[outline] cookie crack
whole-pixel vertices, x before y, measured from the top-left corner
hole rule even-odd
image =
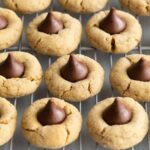
[[[63,93],[59,96],[62,97],[68,92],[72,90],[73,86],[71,85],[69,89],[62,92]]]
[[[101,49],[99,48],[98,48],[100,44],[99,45],[99,41],[96,41],[98,40],[92,37],[93,36],[88,35],[89,42],[90,40],[92,44],[93,42],[93,45],[97,45],[95,46],[97,49]],[[110,41],[108,37],[107,36],[104,40],[110,44],[110,48],[105,50],[105,52],[111,52],[112,50],[111,49],[111,45]],[[101,50],[103,50],[104,51],[102,47]]]
[[[134,62],[132,61],[133,60],[128,57],[125,58],[131,63],[134,64]]]
[[[130,81],[127,87],[123,92],[122,94],[124,95],[130,88],[131,84],[131,81]]]
[[[111,51],[115,51],[116,47],[115,37],[114,39],[112,36],[111,43]]]
[[[35,132],[36,130],[37,129],[33,129],[23,128],[25,130],[31,132]]]
[[[69,0],[66,0],[65,3],[66,6],[69,2]]]
[[[36,42],[34,48],[37,48],[42,39],[43,38],[39,38]]]
[[[80,5],[83,11],[85,10],[83,3],[83,0],[81,0]]]
[[[4,124],[4,125],[8,124],[8,121],[0,121],[0,124]]]
[[[67,135],[65,142],[65,144],[67,144],[70,134],[70,132],[68,128],[67,129],[67,125],[65,125],[65,128]]]
[[[145,8],[148,13],[149,11],[149,2],[150,1],[146,0],[146,7]]]
[[[100,137],[101,135],[101,139],[104,139],[105,138],[104,134],[106,131],[106,127],[104,128],[103,129],[99,134]]]
[[[92,94],[92,91],[91,88],[92,90],[91,85],[91,81],[89,81],[88,88],[89,93]]]
[[[130,9],[130,0],[127,1],[127,5]]]
[[[18,9],[18,4],[14,1],[16,0],[12,0],[12,4],[14,5],[15,9],[19,10]]]
[[[44,136],[38,132],[38,129],[34,129],[22,128],[25,130],[29,132],[32,132],[40,136],[42,140],[43,138],[44,140]]]
[[[65,142],[65,144],[67,144],[69,139],[70,133],[69,128],[68,130],[67,124],[65,124],[65,128],[67,135]],[[71,115],[72,115],[72,114],[71,110],[67,115],[67,117]]]
[[[9,89],[6,85],[5,87],[5,82],[6,81],[2,80],[2,87],[6,89],[8,92]]]
[[[101,133],[103,136],[104,132],[105,134],[106,128],[104,128]]]

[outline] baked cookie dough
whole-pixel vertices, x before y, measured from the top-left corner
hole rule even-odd
[[[108,0],[91,0],[93,1],[89,0],[58,0],[59,4],[65,8],[66,9],[76,13],[91,13],[96,12],[103,8],[106,5],[107,1]]]
[[[67,80],[62,77],[60,71],[61,73],[61,69],[66,65],[68,61],[70,56],[69,55],[63,56],[57,59],[47,70],[45,74],[45,81],[49,91],[53,94],[53,95],[66,100],[71,101],[77,102],[86,100],[86,99],[91,97],[97,94],[101,89],[103,84],[104,78],[104,71],[100,64],[97,63],[97,62],[90,58],[86,56],[77,54],[78,55],[74,55],[77,60],[83,63],[87,66],[88,70],[88,73],[85,79],[79,81],[73,82]]]
[[[148,63],[150,63],[150,56],[148,55],[136,54],[132,54],[134,55],[129,55],[125,57],[119,59],[114,65],[111,70],[110,75],[110,80],[112,87],[118,91],[122,96],[128,96],[134,98],[135,100],[142,101],[149,101],[150,99],[149,88],[150,90],[150,81],[145,81],[135,80],[130,78],[127,72],[127,69],[132,65],[138,62],[141,58],[147,60]],[[136,75],[137,76],[138,76],[137,72]]]
[[[2,29],[0,29],[0,50],[2,50],[11,46],[15,44],[19,39],[21,35],[23,26],[22,22],[18,16],[12,11],[8,9],[0,8],[0,17],[4,17],[2,18],[6,20],[6,26]]]
[[[51,12],[55,18],[63,23],[64,28],[61,30],[56,34],[47,34],[38,30],[39,25],[42,23],[48,14],[49,13],[46,13],[42,14],[34,19],[29,25],[27,29],[27,34],[26,32],[27,39],[31,48],[39,53],[46,55],[55,56],[60,56],[68,54],[75,50],[77,48],[81,38],[82,32],[82,26],[80,22],[76,19],[72,17],[68,14],[64,14],[59,12]]]
[[[110,125],[105,122],[103,118],[103,114],[106,109],[114,102],[115,98],[111,97],[113,98],[108,98],[98,103],[92,108],[88,114],[87,119],[87,125],[89,133],[93,139],[93,140],[104,147],[111,149],[126,149],[135,145],[142,141],[146,134],[147,134],[149,126],[148,116],[142,106],[131,98],[126,97],[124,98],[119,97],[119,99],[126,107],[130,108],[130,109],[132,113],[132,119],[128,123],[120,125]]]
[[[41,99],[35,102],[30,106],[28,107],[24,113],[22,120],[22,132],[24,136],[28,141],[30,143],[38,147],[49,149],[50,148],[51,149],[62,148],[62,147],[71,143],[77,139],[79,135],[81,129],[82,123],[82,118],[80,112],[72,105],[62,100],[55,98],[43,98],[45,99]],[[64,121],[62,123],[58,124],[49,125],[43,126],[41,124],[37,119],[37,115],[40,110],[47,104],[49,100],[50,100],[65,111],[66,117]]]
[[[16,60],[23,64],[24,68],[24,72],[22,76],[23,77],[13,78],[7,78],[1,75],[0,76],[0,95],[1,97],[12,98],[24,96],[32,93],[37,89],[41,82],[42,78],[42,69],[40,64],[36,58],[32,55],[28,53],[24,52],[12,51],[14,52],[10,52]],[[1,53],[0,56],[0,63],[1,64],[7,59],[9,53]],[[9,69],[11,68],[7,69],[6,68],[6,73]],[[0,65],[0,67],[2,66]]]
[[[122,7],[126,8],[132,13],[136,14],[137,15],[146,16],[150,16],[150,0],[145,0],[147,1],[141,0],[119,0],[122,6]]]
[[[141,39],[142,31],[142,29],[139,23],[134,16],[133,16],[128,13],[122,11],[116,10],[116,13],[118,17],[124,21],[125,21],[126,25],[125,29],[121,32],[117,34],[111,34],[103,30],[99,27],[105,17],[112,12],[112,8],[111,11],[102,11],[94,15],[88,22],[86,28],[87,38],[93,47],[104,52],[111,53],[126,53],[130,51],[138,44]],[[107,25],[108,23],[109,22],[110,24],[114,21],[107,21]],[[120,23],[120,21],[116,23],[117,27]],[[114,15],[110,16],[113,17],[114,17]],[[118,21],[118,19],[115,20]],[[111,29],[111,28],[112,27],[108,28]]]
[[[8,8],[20,13],[25,14],[30,14],[32,13],[41,11],[45,9],[50,5],[51,1],[52,0],[3,0],[4,5]]]
[[[1,128],[0,133],[0,145],[2,145],[6,143],[11,139],[14,134],[16,128],[17,112],[15,108],[10,102],[3,98],[0,98],[0,130]]]

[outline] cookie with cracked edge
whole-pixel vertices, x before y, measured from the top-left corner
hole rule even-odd
[[[18,97],[25,96],[32,93],[36,91],[36,90],[39,86],[41,82],[43,73],[42,70],[42,68],[39,62],[36,57],[31,54],[26,52],[12,51],[9,53],[1,53],[0,56],[0,69],[2,69],[0,72],[0,95],[1,97],[10,98],[14,98]]]
[[[61,148],[75,141],[79,136],[80,130],[81,132],[82,121],[82,117],[80,113],[77,109],[77,108],[61,99],[56,98],[52,97],[53,98],[43,98],[39,100],[36,101],[26,109],[23,115],[22,120],[21,127],[22,133],[26,140],[33,145],[41,148],[52,149],[56,149]],[[41,111],[47,105],[50,100],[52,104],[55,104],[55,109],[57,105],[57,107],[65,112],[65,119],[61,122],[56,124],[56,122],[52,125],[42,125],[40,121],[38,121],[37,116],[40,110]],[[58,114],[56,114],[58,118]],[[58,109],[57,112],[58,113]]]
[[[71,0],[69,1],[63,0],[58,0],[59,4],[66,9],[73,12],[78,13],[93,13],[98,11],[104,7],[105,7],[106,4],[108,0],[77,0],[79,1],[75,0]]]
[[[150,2],[149,0],[145,1],[141,0],[119,0],[119,1],[122,6],[123,7],[129,10],[131,14],[132,13],[136,15],[143,16],[150,16]]]
[[[0,146],[1,146],[7,143],[13,136],[16,129],[17,115],[17,111],[15,107],[7,100],[1,97],[0,98],[0,129],[1,127],[0,132],[0,138],[1,136],[0,142]]]
[[[150,61],[150,57],[149,55],[139,54],[134,54],[124,57],[120,58],[113,66],[110,72],[110,81],[112,86],[120,95],[125,96],[131,97],[138,101],[145,102],[149,102],[150,100],[150,95],[148,91],[149,91],[150,87],[150,81],[149,83],[150,77],[150,65],[149,67]]]
[[[82,26],[79,20],[66,13],[63,13],[55,11],[51,11],[51,14],[54,16],[49,18],[49,17],[48,13],[43,13],[40,15],[34,18],[29,24],[27,28],[26,36],[29,44],[32,49],[41,54],[51,56],[61,56],[69,54],[74,51],[75,51],[79,44],[81,39],[82,33]],[[56,29],[56,25],[57,26],[57,30],[54,32],[49,32],[50,30],[52,31],[52,27]],[[38,30],[41,29],[42,24],[42,30]],[[52,44],[47,44],[47,43],[51,43]],[[43,28],[48,28],[46,29]],[[58,27],[59,25],[59,29]]]
[[[12,46],[17,43],[17,42],[20,38],[21,34],[22,34],[23,24],[21,20],[17,15],[16,13],[11,10],[4,8],[1,7],[0,10],[0,37],[2,37],[0,41],[0,51],[1,51]]]
[[[143,140],[147,133],[149,128],[149,122],[148,115],[142,106],[137,102],[133,99],[128,97],[117,97],[117,98],[121,104],[121,108],[119,103],[114,105],[116,97],[110,97],[112,98],[107,98],[99,102],[94,106],[92,108],[88,113],[87,118],[87,125],[88,131],[93,140],[100,145],[108,149],[127,149],[138,144],[139,143]],[[112,110],[112,106],[123,110],[119,110],[119,116],[118,115],[118,111],[114,110],[116,111],[116,113],[111,115],[113,115],[113,121],[115,120],[115,124],[109,124],[110,122],[107,123],[108,120],[105,120],[104,116],[104,112],[109,110],[110,112],[110,106]],[[131,111],[132,115],[130,120],[129,121],[125,123],[126,122],[120,124],[120,120],[118,124],[118,122],[114,117],[121,117],[123,114],[126,119],[127,116],[124,113],[126,113],[127,109]],[[126,111],[124,112],[125,107]],[[111,118],[112,117],[108,118],[111,119]]]
[[[125,22],[126,25],[124,30],[123,30],[119,33],[114,33],[116,34],[109,33],[101,28],[101,22],[107,17],[110,12],[110,10],[106,10],[108,11],[101,11],[91,17],[87,23],[86,28],[86,30],[87,38],[91,45],[98,50],[108,53],[117,53],[115,54],[122,53],[126,53],[130,51],[134,48],[135,48],[138,43],[140,42],[142,34],[142,30],[141,26],[136,18],[130,14],[122,11],[116,10],[117,20],[118,22],[118,17]],[[110,21],[109,21],[107,25],[107,29],[108,27],[108,25]],[[110,25],[112,24],[111,22]]]
[[[4,4],[7,8],[11,9],[16,12],[23,14],[29,14],[41,11],[45,9],[50,5],[52,0],[43,0],[45,1],[41,0],[12,0],[14,1],[10,0],[2,0]]]
[[[78,55],[74,55],[75,62],[69,59],[70,55],[63,56],[57,59],[53,64],[49,66],[45,73],[45,81],[48,89],[51,94],[55,96],[66,100],[75,102],[84,101],[100,92],[101,89],[103,85],[104,77],[104,71],[101,65],[94,60],[88,57],[83,55],[77,54]],[[77,76],[79,77],[79,71],[81,73],[79,78],[78,79],[77,80]],[[73,80],[69,80],[67,79],[73,79]],[[68,64],[69,61],[69,66]],[[75,66],[77,65],[78,67]],[[63,76],[62,74],[63,71]],[[65,79],[64,77],[65,74]],[[67,74],[67,78],[66,77]]]

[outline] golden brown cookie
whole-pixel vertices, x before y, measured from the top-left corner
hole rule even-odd
[[[65,0],[58,0],[59,4],[62,6],[66,9],[76,13],[91,13],[96,12],[103,8],[106,5],[107,1],[108,0],[91,0],[93,1],[89,0],[67,0],[69,1]]]
[[[112,119],[116,113],[126,113],[125,110],[118,110],[119,107],[123,108],[123,106],[122,105],[131,111],[132,115],[131,120],[127,123],[121,124],[109,125],[104,119],[104,112],[109,109],[110,111],[110,107],[111,105],[111,110],[112,112],[112,105],[114,105],[115,101],[114,102],[115,98],[113,96],[112,98],[108,98],[103,100],[104,101],[99,102],[92,108],[88,114],[87,119],[87,125],[89,133],[95,142],[101,145],[106,148],[111,149],[126,149],[131,147],[137,144],[143,140],[148,131],[149,127],[148,115],[147,114],[142,106],[131,98],[127,97],[121,98],[123,97],[118,97],[118,101],[115,108],[116,108],[112,114],[111,112],[112,117],[109,118]],[[120,117],[119,114],[116,114],[115,117]],[[127,114],[123,114],[125,119]],[[120,104],[121,102],[121,106],[119,106]]]
[[[20,13],[25,14],[29,14],[41,11],[45,9],[50,5],[51,1],[52,0],[43,0],[45,1],[41,0],[12,0],[14,1],[10,0],[3,0],[4,5],[8,8]]]
[[[129,55],[125,57],[119,59],[113,66],[110,73],[110,80],[112,87],[118,91],[122,96],[128,96],[134,98],[135,100],[142,101],[149,101],[150,99],[150,95],[148,91],[149,91],[150,87],[150,72],[149,68],[150,60],[150,56],[148,55],[136,54],[132,54],[134,55]],[[134,71],[129,71],[129,67],[134,66],[132,70]],[[136,63],[136,67],[135,65]]]
[[[8,53],[1,53],[0,56],[0,69],[1,67],[0,74],[0,96],[2,97],[11,98],[24,96],[32,93],[37,89],[41,82],[42,78],[42,69],[40,64],[36,58],[32,55],[28,53],[24,52],[12,51],[14,52]],[[17,77],[16,76],[12,76],[18,74],[18,69],[21,70],[22,73]],[[13,61],[12,58],[8,57],[8,54],[12,54],[13,56]],[[23,71],[22,71],[22,67],[18,66],[18,65],[24,66]],[[11,73],[12,77],[8,75],[10,75]],[[17,60],[17,65],[16,63]]]
[[[88,22],[86,28],[87,37],[92,46],[98,50],[109,53],[126,53],[132,50],[138,44],[141,39],[142,33],[142,29],[138,21],[137,21],[135,17],[128,13],[122,11],[116,10],[114,14],[114,9],[111,9],[111,11],[101,11],[93,16]],[[111,29],[119,26],[120,27],[124,22],[125,24],[125,28],[119,32],[113,34],[113,32],[111,33],[107,32],[102,28],[107,28]],[[104,20],[107,16],[108,17],[107,19],[108,21],[104,24]],[[102,22],[103,24],[105,25],[101,26]]]
[[[28,107],[24,113],[21,126],[22,128],[22,132],[24,136],[28,141],[30,143],[38,147],[50,149],[55,149],[60,148],[71,143],[77,139],[79,135],[81,129],[82,123],[82,118],[80,112],[72,105],[62,100],[55,98],[46,98],[35,101],[32,105]],[[49,103],[49,99],[52,104],[57,106],[54,107],[59,107],[59,109],[62,109],[65,113],[65,119],[60,123],[55,124],[51,125],[42,125],[37,118],[38,114]],[[49,113],[47,114],[51,115],[46,119],[53,120],[51,123],[57,120],[57,121],[59,120],[53,117],[55,114],[60,119],[59,117],[61,112],[60,112],[56,114],[54,108],[50,107],[51,109]],[[47,117],[45,114],[42,118]]]
[[[119,0],[122,6],[123,7],[128,9],[131,13],[142,16],[150,16],[150,0],[145,0],[147,1],[141,0]]]
[[[15,44],[16,44],[16,43],[19,39],[21,35],[23,26],[21,19],[12,11],[8,9],[2,8],[0,8],[0,38],[1,36],[0,43],[0,50],[2,50],[11,46]]]
[[[68,14],[66,14],[58,12],[50,12],[50,14],[46,13],[42,14],[34,19],[29,25],[26,33],[27,39],[31,48],[39,53],[46,55],[55,56],[60,56],[68,54],[75,50],[78,46],[81,38],[82,30],[82,26],[80,22],[76,19],[72,17]],[[39,31],[39,29],[38,29],[43,22],[46,18],[51,19],[50,21],[49,19],[47,24],[47,20],[43,28],[49,28],[47,27],[50,23],[50,27],[53,26],[53,27],[57,24],[58,26],[58,19],[63,25],[63,29],[62,29],[56,33],[50,34],[51,33],[48,34],[44,32]],[[53,16],[53,17],[50,16],[54,15]]]
[[[45,74],[45,81],[49,91],[55,96],[62,98],[69,101],[80,102],[78,101],[83,101],[99,93],[103,85],[104,77],[104,71],[100,64],[97,63],[97,62],[90,58],[86,56],[78,54],[79,55],[74,55],[75,59],[81,63],[82,63],[87,66],[88,71],[87,75],[82,79],[78,81],[70,81],[61,76],[61,72],[62,68],[66,65],[69,60],[70,56],[63,56],[57,59],[47,70]],[[79,66],[79,71],[80,69],[82,70],[81,72],[86,70],[83,70]],[[78,64],[77,62],[71,64]],[[68,74],[70,74],[69,72],[68,70]],[[77,71],[76,69],[75,73]],[[68,67],[71,68],[73,67]],[[70,72],[72,71],[71,69]]]
[[[1,136],[0,141],[0,145],[2,145],[6,143],[11,139],[14,134],[16,127],[17,116],[17,112],[15,108],[10,102],[3,98],[0,98],[0,116],[1,114],[0,119],[0,138]]]

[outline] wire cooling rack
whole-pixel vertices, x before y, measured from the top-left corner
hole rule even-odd
[[[81,111],[83,118],[83,123],[82,130],[80,136],[77,141],[67,146],[58,150],[105,150],[105,149],[96,144],[90,137],[87,132],[86,125],[86,117],[87,113],[91,108],[94,105],[99,101],[105,98],[113,96],[118,96],[113,90],[110,85],[109,80],[109,73],[110,69],[115,61],[119,58],[126,55],[120,54],[118,55],[108,54],[97,51],[93,48],[92,49],[86,39],[85,32],[85,25],[87,21],[91,15],[80,15],[70,14],[77,18],[82,22],[83,26],[83,35],[81,43],[75,53],[79,53],[90,57],[94,59],[102,65],[105,71],[105,76],[104,85],[102,90],[99,94],[92,98],[84,102],[76,103],[72,103]],[[14,104],[17,109],[18,113],[17,128],[13,138],[6,144],[0,148],[0,150],[42,150],[31,145],[24,139],[21,133],[20,126],[21,119],[23,111],[34,101],[38,99],[50,96],[43,81],[42,83],[36,92],[28,96],[20,98],[14,99],[9,100]],[[5,49],[3,52],[16,50],[21,51],[25,51],[30,53],[36,56],[42,65],[44,72],[50,64],[54,62],[56,58],[46,57],[48,56],[43,56],[34,52],[34,51],[30,49],[25,37],[25,32],[27,25],[32,19],[39,14],[35,14],[33,15],[24,15],[20,16],[24,25],[24,31],[17,45],[14,46],[8,49]],[[143,38],[140,44],[132,51],[128,54],[139,53],[150,54],[150,42],[149,35],[150,31],[149,24],[150,26],[150,21],[149,17],[136,17],[142,25],[143,29]],[[149,133],[142,142],[136,146],[129,149],[130,150],[150,150],[150,133]],[[117,0],[110,0],[108,4],[105,9],[108,9],[113,6],[119,9],[121,9]],[[53,10],[64,11],[58,5],[56,1],[52,0],[54,1],[48,10]],[[142,103],[143,106],[150,116],[150,103]],[[1,1],[0,6],[2,6]],[[42,149],[45,150],[47,149]]]

